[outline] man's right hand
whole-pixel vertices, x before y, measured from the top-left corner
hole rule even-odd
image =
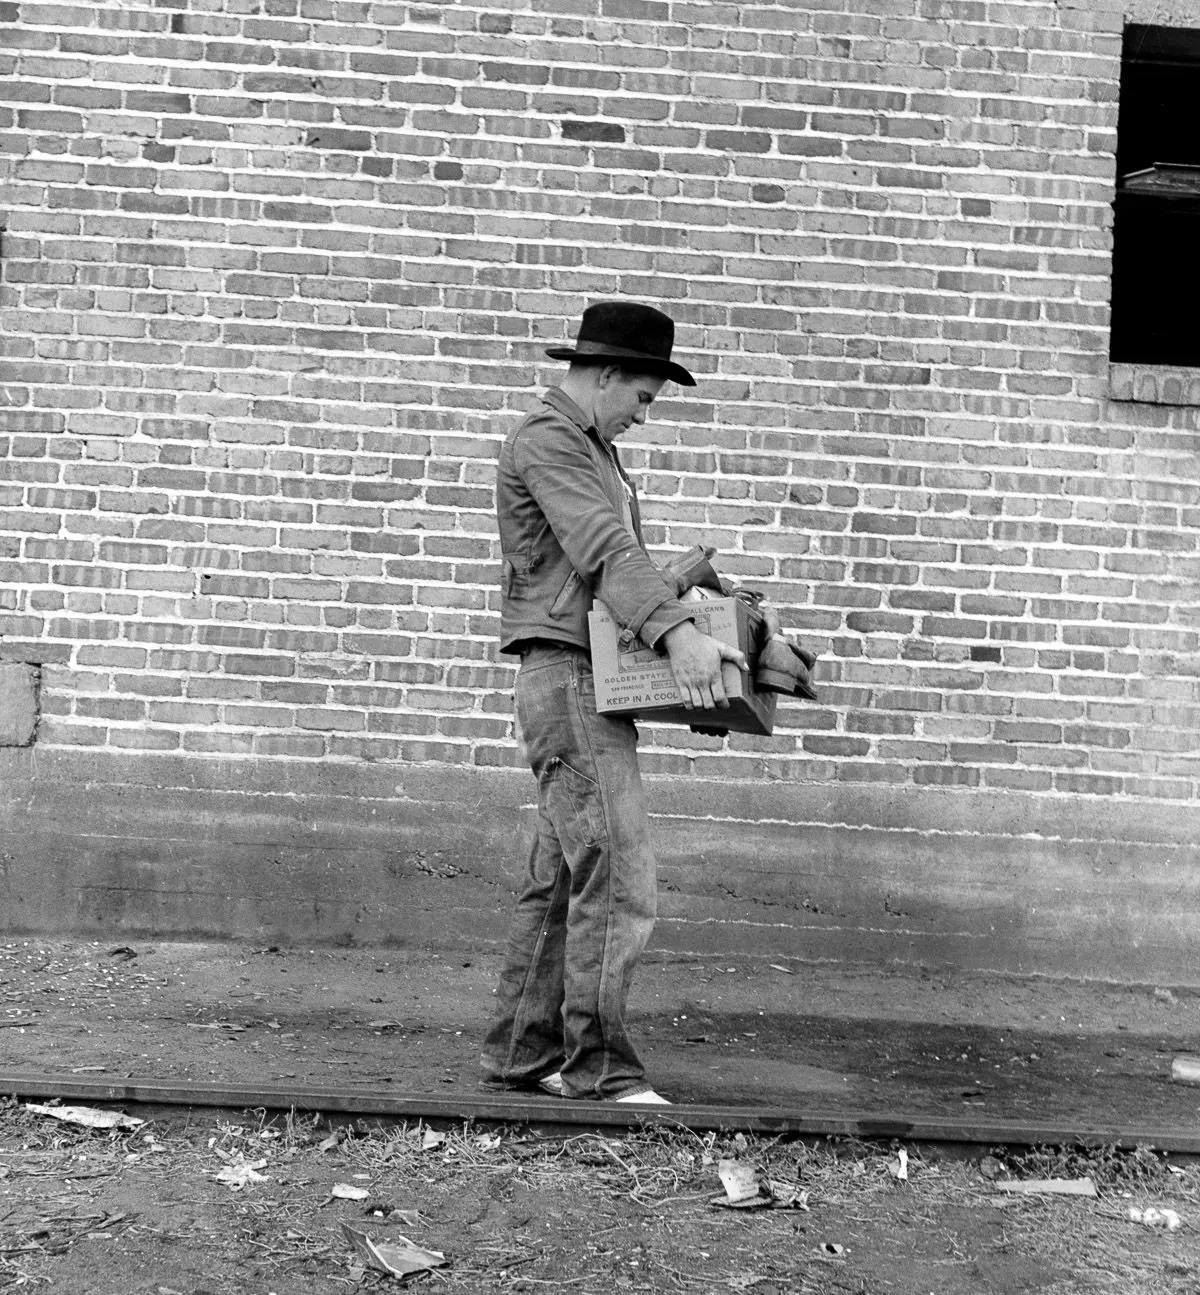
[[[682,696],[685,707],[689,709],[727,707],[729,702],[722,682],[721,667],[723,661],[731,661],[743,669],[749,668],[745,656],[739,649],[700,632],[690,620],[670,628],[663,637],[673,674]]]

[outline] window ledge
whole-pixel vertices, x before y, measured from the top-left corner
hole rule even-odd
[[[1109,363],[1109,386],[1110,398],[1115,401],[1178,406],[1200,406],[1200,368],[1149,364]]]

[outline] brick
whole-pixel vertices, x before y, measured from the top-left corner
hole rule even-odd
[[[371,133],[367,131],[328,127],[315,127],[306,133],[304,142],[311,148],[320,149],[331,149],[347,151],[362,151],[370,148],[372,143]]]
[[[561,125],[563,139],[587,143],[624,143],[626,138],[625,128],[618,123],[603,121],[564,120]]]
[[[544,85],[549,81],[549,68],[544,65],[533,65],[522,63],[494,63],[485,61],[480,66],[485,81],[495,81],[519,84]]]
[[[980,770],[969,767],[950,765],[927,765],[916,769],[913,776],[914,783],[919,786],[966,787],[978,787],[981,782]]]
[[[279,676],[292,675],[295,664],[286,658],[270,656],[258,656],[230,654],[223,658],[223,668],[227,673],[261,676]]]
[[[861,738],[830,736],[814,734],[808,734],[802,740],[803,749],[817,755],[824,755],[836,757],[850,757],[867,755],[871,744],[865,739]]]

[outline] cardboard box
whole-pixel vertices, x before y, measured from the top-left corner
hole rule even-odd
[[[722,677],[730,707],[707,710],[685,708],[666,657],[621,629],[604,603],[596,601],[588,619],[598,712],[624,714],[658,723],[682,724],[726,732],[733,731],[770,735],[773,730],[777,693],[755,691],[751,672],[743,671],[728,661],[722,664]],[[698,629],[716,639],[738,646],[745,653],[753,668],[758,614],[742,600],[731,597],[702,600],[690,605]]]

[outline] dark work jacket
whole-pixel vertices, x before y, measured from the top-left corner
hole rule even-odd
[[[567,643],[589,650],[588,615],[594,597],[604,601],[620,625],[654,646],[668,629],[692,617],[677,599],[677,580],[659,570],[644,550],[636,494],[612,447],[606,444],[576,404],[555,387],[545,392],[542,405],[508,435],[499,455],[496,496],[502,561],[501,590],[501,652],[519,652],[522,641],[532,639]],[[632,533],[625,521],[626,508],[631,519]]]

